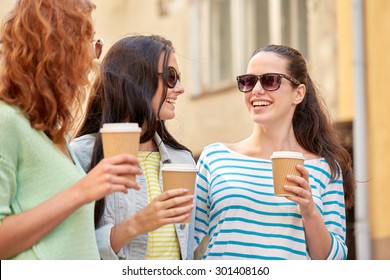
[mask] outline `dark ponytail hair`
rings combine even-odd
[[[158,84],[158,67],[161,55],[164,55],[163,66],[163,72],[167,70],[169,58],[174,51],[171,41],[156,35],[146,36],[138,35],[123,38],[114,44],[103,59],[100,72],[93,86],[87,107],[85,120],[77,134],[77,138],[86,134],[97,133],[104,123],[127,122],[134,122],[144,129],[139,142],[144,143],[152,139],[157,131],[163,143],[175,149],[191,151],[186,147],[178,142],[168,131],[163,120],[159,116],[160,110],[164,103],[167,95],[167,86],[164,82],[163,93],[161,98],[157,115],[153,110],[151,102],[157,90]],[[103,153],[101,137],[98,132],[96,139],[91,160],[91,169],[103,159]],[[95,227],[100,220],[104,211],[104,198],[95,203]]]
[[[269,45],[254,51],[253,56],[260,52],[273,52],[289,60],[288,69],[289,74],[306,86],[306,93],[305,97],[301,103],[297,105],[292,121],[295,136],[299,144],[307,150],[313,153],[324,157],[330,166],[332,180],[336,180],[342,172],[345,201],[347,208],[352,207],[354,199],[355,185],[355,181],[352,168],[352,162],[351,157],[345,148],[343,147],[335,129],[332,124],[329,114],[324,102],[320,97],[318,91],[308,73],[306,62],[300,53],[296,50],[290,47],[282,45]]]

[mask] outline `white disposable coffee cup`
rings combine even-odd
[[[294,195],[293,193],[288,191],[284,190],[284,185],[297,186],[294,182],[287,180],[287,175],[294,175],[301,176],[300,172],[295,168],[298,164],[304,166],[304,156],[301,152],[283,151],[276,151],[271,155],[273,177],[274,191],[275,196],[289,196]]]
[[[193,195],[194,193],[195,184],[197,169],[195,164],[164,164],[161,170],[162,172],[163,183],[163,187],[164,191],[165,191],[177,188],[185,188],[189,191],[184,195]],[[194,202],[190,201],[190,202],[179,205],[176,207],[181,207],[183,206],[190,205]],[[190,215],[185,221],[185,223],[189,223],[191,219]]]
[[[102,136],[103,150],[104,157],[110,157],[119,154],[125,153],[134,155],[138,157],[139,144],[141,129],[137,123],[105,123],[100,130]],[[130,179],[135,181],[135,175],[129,174],[125,176]]]

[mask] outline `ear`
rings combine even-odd
[[[293,104],[297,104],[301,103],[304,98],[306,94],[306,88],[305,84],[300,84],[295,90],[294,92],[295,96],[293,100]]]

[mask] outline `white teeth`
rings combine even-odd
[[[175,104],[176,102],[176,100],[169,98],[167,98],[166,101],[167,102],[171,104]]]
[[[271,102],[265,101],[254,101],[253,104],[253,106],[267,106],[271,104]]]

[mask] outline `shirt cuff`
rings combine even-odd
[[[117,260],[119,259],[117,255],[112,249],[110,241],[111,230],[113,226],[114,225],[108,224],[107,224],[95,230],[96,240],[97,238],[97,243],[101,259],[106,260]]]

